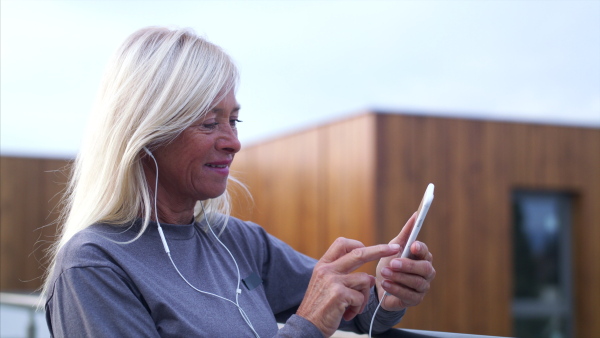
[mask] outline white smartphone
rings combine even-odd
[[[413,228],[407,242],[405,247],[400,257],[403,258],[407,258],[410,254],[410,248],[413,243],[416,239],[434,197],[434,186],[431,182],[427,187],[418,209],[417,212],[417,217]]]

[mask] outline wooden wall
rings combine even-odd
[[[374,209],[373,203],[375,154],[372,150],[375,143],[375,121],[369,114],[311,130],[301,133],[289,135],[275,141],[245,148],[236,156],[233,167],[233,174],[247,184],[255,201],[253,206],[243,200],[234,207],[234,214],[243,219],[249,219],[265,227],[270,233],[288,243],[297,250],[316,258],[321,257],[332,242],[338,237],[358,238],[367,243],[375,243],[375,234],[372,224]]]
[[[600,233],[600,130],[594,129],[389,114],[366,114],[349,119],[246,147],[237,156],[234,167],[254,196],[254,210],[252,214],[238,211],[238,216],[255,221],[299,250],[319,258],[337,236],[359,239],[367,245],[389,242],[417,207],[428,182],[436,184],[435,199],[420,237],[434,253],[437,276],[432,290],[421,305],[411,310],[400,325],[407,328],[508,336],[512,334],[511,302],[512,298],[512,226],[511,193],[516,189],[548,189],[570,192],[576,195],[573,229],[573,263],[575,302],[575,326],[579,337],[600,336],[600,324],[595,318],[600,310],[600,268],[595,262],[600,258],[600,247],[596,243]]]
[[[50,242],[54,240],[56,229],[55,225],[45,226],[52,223],[56,218],[58,211],[55,207],[60,199],[59,193],[63,188],[66,181],[66,175],[55,171],[66,166],[67,162],[63,160],[22,158],[18,157],[1,157],[0,162],[0,248],[1,252],[0,271],[0,291],[33,291],[41,286],[44,269],[44,260],[45,250]]]
[[[512,334],[511,302],[512,296],[512,229],[511,192],[515,189],[547,189],[571,192],[575,197],[572,246],[575,301],[575,322],[577,337],[600,337],[600,322],[596,320],[600,309],[600,247],[597,243],[600,233],[600,129],[580,128],[403,115],[366,113],[352,118],[244,147],[234,160],[233,174],[247,184],[254,199],[249,201],[236,193],[234,215],[254,221],[301,252],[319,259],[336,237],[342,236],[360,240],[366,245],[389,242],[417,207],[428,182],[436,183],[435,198],[420,237],[432,249],[437,274],[432,290],[421,305],[409,311],[400,326],[406,328],[508,336]],[[38,261],[42,259],[45,242],[53,239],[55,227],[41,228],[55,219],[57,213],[51,213],[66,179],[62,174],[48,171],[63,168],[68,161],[1,157],[0,216],[1,244],[0,287],[1,291],[32,290],[40,286],[43,271]],[[362,269],[373,273],[374,263]]]

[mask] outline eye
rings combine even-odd
[[[229,122],[231,126],[231,127],[235,129],[237,127],[237,123],[239,123],[244,122],[238,119],[232,119],[230,120],[229,121]]]
[[[204,130],[205,131],[212,131],[216,129],[219,124],[218,122],[214,122],[210,123],[203,123],[199,125],[200,129]]]

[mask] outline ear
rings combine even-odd
[[[156,170],[157,165],[158,166],[156,159],[148,147],[144,146],[140,152],[139,157],[140,155],[140,162],[145,172],[149,169],[153,174]]]

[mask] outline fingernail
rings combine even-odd
[[[399,260],[392,260],[391,265],[392,267],[396,269],[400,269],[402,266],[402,262]]]
[[[388,277],[392,275],[392,271],[388,268],[385,268],[381,269],[381,275],[385,277]]]
[[[398,250],[400,249],[400,245],[398,244],[389,244],[389,246],[391,249]]]
[[[421,244],[419,242],[415,242],[415,247],[417,251],[420,251],[421,249]]]

